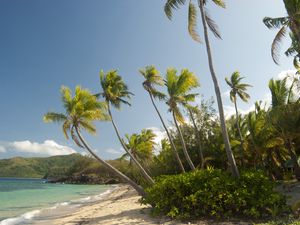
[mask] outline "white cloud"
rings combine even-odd
[[[2,153],[6,152],[6,148],[4,146],[0,146],[0,153]]]
[[[226,105],[224,105],[224,112],[225,116],[227,119],[233,115],[235,115],[236,114],[234,106]],[[243,115],[247,114],[255,109],[255,105],[254,104],[252,105],[247,109],[245,110],[238,108],[238,110],[239,114]]]
[[[221,94],[223,96],[221,97],[228,98],[230,97],[230,90],[227,90]]]
[[[146,129],[148,129],[153,131],[153,132],[156,136],[154,140],[155,143],[159,145],[161,142],[161,140],[167,137],[167,135],[165,131],[160,129],[161,128],[154,127],[150,127]]]
[[[162,149],[161,144],[161,140],[162,140],[167,137],[167,135],[165,131],[160,129],[161,128],[155,127],[150,127],[146,128],[153,131],[153,132],[156,136],[154,140],[154,141],[156,144],[154,148],[154,153],[157,154],[158,154],[161,149]],[[171,128],[172,127],[168,128],[170,130]]]
[[[107,148],[109,149],[105,149],[106,152],[111,154],[118,155],[122,153],[121,151],[116,150],[112,148]]]
[[[288,76],[289,77],[294,77],[297,71],[295,70],[286,70],[281,72],[276,76],[273,78],[278,79],[282,79]]]
[[[53,140],[46,140],[42,143],[34,142],[28,141],[30,140],[26,140],[24,141],[5,142],[1,142],[0,149],[8,151],[12,151],[24,153],[31,153],[41,155],[47,155],[51,156],[56,155],[65,155],[75,153],[77,152],[73,149],[67,146],[60,145]]]

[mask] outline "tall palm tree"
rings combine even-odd
[[[263,20],[264,24],[270,29],[279,29],[279,30],[274,39],[271,48],[271,52],[273,60],[276,64],[279,64],[279,54],[278,54],[281,41],[285,37],[288,30],[290,30],[292,34],[291,33],[291,38],[293,41],[291,48],[286,51],[286,55],[290,55],[291,51],[289,50],[293,49],[293,53],[294,52],[300,49],[295,46],[299,46],[300,42],[300,2],[297,0],[283,0],[288,16],[275,18],[265,17]],[[298,51],[295,58],[294,63],[296,63],[296,61],[299,57],[300,52]]]
[[[158,70],[153,66],[148,66],[144,69],[139,70],[141,74],[145,79],[144,83],[143,81],[143,86],[144,88],[148,93],[150,97],[152,104],[154,107],[167,134],[173,153],[182,172],[185,172],[183,165],[176,149],[176,147],[168,129],[156,105],[154,99],[156,98],[160,100],[162,100],[166,98],[165,94],[164,94],[156,89],[155,85],[161,86],[164,84],[163,80]]]
[[[131,185],[141,196],[145,196],[144,190],[137,184],[121,172],[99,157],[95,153],[87,143],[81,134],[81,130],[85,130],[92,134],[96,134],[96,128],[92,121],[105,121],[110,119],[107,113],[106,107],[105,103],[97,101],[97,98],[91,94],[88,90],[81,89],[78,85],[75,90],[75,94],[73,97],[71,90],[66,87],[62,87],[61,92],[63,105],[65,109],[65,113],[61,113],[49,112],[44,115],[44,122],[58,122],[63,124],[62,127],[64,135],[68,139],[70,134],[73,141],[80,147],[84,148],[103,165],[111,172],[117,176],[123,181]]]
[[[142,166],[137,160],[131,153],[123,141],[121,137],[117,127],[115,123],[111,112],[110,105],[114,106],[115,108],[120,109],[122,103],[130,106],[131,104],[126,100],[131,98],[129,97],[134,94],[128,91],[128,87],[122,79],[118,74],[117,70],[111,70],[105,74],[102,70],[100,73],[100,82],[103,92],[95,96],[100,96],[100,95],[104,98],[107,105],[109,115],[111,119],[112,124],[119,140],[123,148],[140,170],[145,179],[150,183],[148,184],[154,184],[154,181],[145,170]]]
[[[190,93],[190,91],[199,86],[198,80],[196,75],[186,69],[182,70],[178,76],[176,69],[170,67],[167,71],[165,82],[165,86],[167,87],[168,97],[166,102],[169,107],[169,112],[171,112],[173,117],[174,122],[178,132],[183,149],[183,152],[188,163],[193,171],[195,167],[188,153],[181,129],[178,123],[184,124],[184,119],[182,114],[179,108],[180,105],[185,106],[194,101],[197,94]]]
[[[229,87],[231,88],[230,93],[230,100],[234,103],[236,115],[236,124],[238,131],[241,143],[241,153],[242,165],[243,163],[243,157],[244,147],[243,138],[240,127],[239,119],[239,115],[237,105],[237,97],[239,97],[242,101],[247,102],[250,98],[249,94],[246,92],[248,87],[251,87],[251,85],[243,83],[240,82],[245,78],[240,76],[240,72],[236,71],[231,75],[230,79],[229,80],[226,76],[225,80]]]
[[[221,128],[225,146],[226,153],[230,164],[233,176],[239,177],[239,173],[238,169],[236,165],[235,159],[231,149],[229,138],[227,130],[226,123],[220,90],[217,77],[214,69],[211,50],[208,32],[208,28],[216,38],[221,38],[220,31],[219,33],[218,27],[214,21],[210,16],[208,12],[205,7],[208,1],[206,0],[197,0],[198,6],[200,11],[202,22],[205,41],[210,71],[214,86],[219,112]],[[190,35],[195,41],[200,42],[200,37],[197,32],[197,12],[196,7],[192,0],[188,1],[184,0],[167,0],[164,9],[166,14],[169,19],[172,19],[172,12],[188,2],[189,2],[188,17],[188,31]],[[222,0],[212,0],[213,3],[220,7],[225,8],[225,2]]]

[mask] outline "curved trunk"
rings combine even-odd
[[[239,124],[239,116],[237,107],[236,98],[234,101],[236,116],[236,124],[240,138],[241,144],[241,164],[243,167],[244,163],[244,144],[242,135]]]
[[[149,92],[148,92],[151,99],[151,101],[159,117],[164,128],[166,132],[171,145],[171,147],[175,156],[179,166],[182,172],[185,172],[185,170],[182,163],[177,151],[175,145],[171,136],[167,128],[159,111],[154,101],[152,94]]]
[[[198,147],[201,163],[201,168],[204,168],[204,159],[203,154],[201,141],[200,132],[197,127],[193,114],[194,113],[190,110],[192,109],[188,109],[193,125],[195,130],[197,142],[198,142]]]
[[[99,157],[96,155],[88,145],[82,136],[77,127],[75,127],[76,131],[77,134],[84,147],[88,150],[88,152],[102,164],[110,171],[120,178],[123,181],[127,183],[133,187],[138,193],[140,195],[145,198],[146,194],[143,188],[141,187],[129,178],[124,174]]]
[[[198,0],[199,3],[199,7],[201,15],[204,32],[205,41],[208,58],[209,66],[210,71],[213,82],[217,100],[218,107],[220,118],[221,127],[224,141],[226,153],[231,167],[232,175],[235,177],[239,177],[239,173],[238,169],[236,165],[235,159],[230,146],[229,138],[226,126],[224,112],[222,102],[222,100],[217,78],[214,70],[211,51],[210,49],[210,45],[208,35],[208,31],[206,19],[205,20],[204,4],[203,0]]]
[[[154,184],[154,180],[152,179],[141,165],[131,153],[126,146],[121,137],[115,123],[114,122],[110,108],[109,102],[108,104],[107,102],[108,107],[108,111],[111,118],[111,121],[112,123],[118,138],[122,146],[132,160],[137,166],[140,170],[145,179],[150,183],[148,184]]]
[[[173,117],[175,125],[178,131],[181,142],[183,148],[183,152],[188,163],[192,170],[195,170],[195,167],[191,159],[190,158],[189,154],[188,154],[185,142],[180,128],[177,122],[174,112],[172,112]]]

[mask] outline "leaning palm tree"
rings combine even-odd
[[[108,112],[111,119],[112,124],[119,140],[123,148],[140,170],[145,179],[147,180],[149,184],[154,184],[154,181],[149,175],[138,161],[131,153],[123,141],[120,135],[117,127],[113,119],[112,113],[111,112],[110,105],[114,106],[115,108],[120,109],[121,103],[126,104],[130,106],[130,104],[127,99],[130,99],[130,96],[134,94],[128,91],[128,87],[127,86],[122,79],[118,74],[117,70],[113,70],[108,72],[105,74],[102,70],[100,73],[100,82],[103,92],[95,96],[102,96],[107,104]]]
[[[169,112],[171,112],[173,117],[174,122],[177,129],[182,146],[185,157],[190,167],[191,167],[194,171],[195,167],[188,153],[184,139],[182,134],[181,129],[178,123],[183,124],[184,120],[183,116],[179,108],[180,105],[187,107],[189,103],[194,101],[197,94],[190,93],[190,91],[199,86],[198,80],[196,75],[186,69],[182,70],[178,76],[176,69],[170,67],[167,71],[165,82],[165,86],[167,87],[168,97],[166,102],[169,108]]]
[[[295,66],[298,65],[297,61],[300,56],[299,48],[300,40],[300,20],[299,16],[300,10],[300,2],[297,0],[283,0],[285,5],[286,10],[288,14],[287,16],[283,17],[274,18],[266,17],[263,20],[264,24],[270,29],[279,29],[279,30],[274,39],[271,48],[271,53],[273,60],[276,64],[279,64],[279,54],[278,54],[281,41],[285,37],[288,30],[292,31],[290,35],[293,43],[290,48],[286,51],[286,55],[292,55],[292,53],[297,53],[294,59]]]
[[[209,14],[205,7],[208,1],[206,0],[197,0],[198,5],[200,12],[202,21],[204,36],[210,71],[214,86],[217,101],[219,112],[221,128],[225,146],[226,153],[231,167],[232,173],[235,177],[239,177],[239,173],[232,150],[231,149],[226,123],[220,90],[217,77],[214,69],[211,50],[208,32],[208,28],[212,32],[215,37],[221,39],[220,33],[216,24]],[[201,42],[200,37],[198,34],[196,29],[197,25],[197,12],[196,7],[192,0],[188,1],[184,0],[167,0],[164,9],[166,14],[169,19],[172,19],[173,10],[177,9],[181,6],[189,2],[188,17],[188,31],[191,37],[197,42]],[[218,6],[225,8],[225,2],[222,0],[212,0],[212,2]]]
[[[159,71],[153,66],[148,66],[144,69],[139,70],[141,74],[145,79],[144,83],[143,81],[143,86],[144,88],[148,93],[150,97],[152,103],[156,111],[165,130],[169,140],[173,152],[180,168],[182,172],[185,172],[185,170],[182,163],[173,140],[167,127],[155,103],[154,99],[156,98],[160,100],[164,100],[166,98],[165,94],[164,94],[156,89],[155,85],[161,86],[164,84],[163,79],[160,75]]]
[[[95,153],[87,143],[81,134],[81,130],[84,130],[92,134],[96,134],[96,128],[92,121],[106,121],[110,119],[107,113],[106,104],[102,102],[97,101],[97,98],[91,94],[88,90],[83,89],[77,86],[75,90],[75,94],[73,97],[71,90],[66,87],[62,87],[61,92],[63,105],[65,109],[65,113],[61,113],[49,112],[44,115],[44,122],[58,122],[63,124],[62,127],[64,135],[68,139],[70,134],[72,139],[79,147],[84,148],[103,165],[112,173],[119,177],[123,181],[131,185],[141,196],[145,196],[144,190],[137,184],[121,172],[99,157]]]
[[[240,76],[240,72],[236,71],[231,75],[230,79],[226,78],[225,79],[226,82],[231,89],[230,92],[230,100],[234,103],[236,115],[236,127],[237,127],[241,143],[241,154],[242,164],[243,162],[243,156],[244,148],[243,137],[241,132],[239,119],[239,115],[237,107],[237,97],[239,97],[242,101],[247,102],[250,98],[249,94],[246,92],[248,87],[251,87],[251,85],[243,83],[240,82],[245,78]]]

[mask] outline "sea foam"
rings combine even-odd
[[[5,219],[5,220],[0,221],[0,225],[15,225],[27,223],[34,217],[40,213],[40,210],[35,210],[25,213],[18,217]]]

